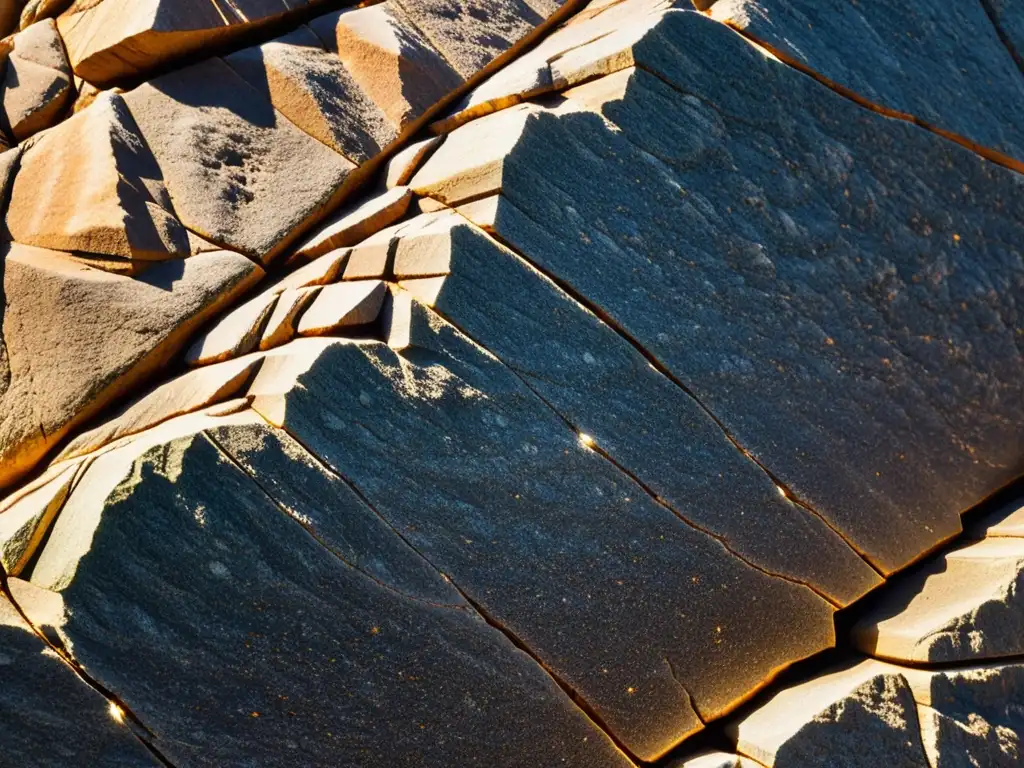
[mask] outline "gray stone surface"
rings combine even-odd
[[[634,46],[630,54],[659,77],[632,69],[569,93],[570,104],[524,117],[498,112],[459,130],[485,131],[486,122],[516,118],[523,126],[510,154],[487,173],[512,206],[497,235],[607,316],[672,371],[752,454],[888,574],[959,531],[959,513],[1020,474],[1023,369],[1020,302],[1024,276],[1018,225],[1024,214],[1020,177],[919,128],[869,113],[794,70],[762,56],[732,31],[693,12],[670,11],[657,29]],[[417,179],[440,177],[461,137],[456,130],[410,183],[421,194]],[[458,169],[437,185],[450,204],[459,198]],[[479,196],[487,176],[476,167],[464,170],[465,186]],[[570,112],[573,103],[600,110],[620,131],[616,133],[594,114]]]
[[[624,767],[628,761],[532,660],[479,618],[435,572],[421,570],[417,593],[448,594],[444,605],[428,602],[394,584],[377,582],[333,554],[276,505],[203,434],[170,440],[123,462],[107,454],[93,465],[102,476],[82,479],[90,493],[66,507],[31,576],[34,585],[55,591],[60,609],[38,607],[38,619],[67,644],[87,671],[115,693],[153,730],[155,744],[176,767],[219,764],[277,766],[531,766],[557,764]],[[359,502],[350,497],[334,514],[359,516]],[[422,562],[407,549],[405,559]]]
[[[816,516],[781,497],[773,481],[729,441],[722,431],[685,391],[649,365],[647,360],[619,335],[517,256],[465,222],[448,231],[450,272],[432,304],[441,314],[504,362],[576,429],[590,436],[597,446],[690,521],[720,538],[733,550],[758,567],[810,585],[839,604],[847,605],[881,582],[881,578]],[[396,253],[396,272],[402,256],[420,249],[436,250],[435,244],[404,235]]]
[[[722,715],[784,666],[832,644],[832,606],[806,588],[765,574],[742,563],[712,538],[687,525],[601,456],[581,444],[579,437],[497,361],[419,305],[413,303],[405,332],[410,344],[399,353],[378,342],[335,343],[296,355],[294,385],[281,375],[286,393],[277,404],[264,387],[253,403],[357,488],[383,517],[495,621],[510,631],[593,708],[610,731],[638,757],[654,759],[702,725],[694,708],[706,719]],[[395,307],[392,330],[401,324]],[[260,375],[269,376],[269,359]]]
[[[1011,157],[1024,170],[1024,78],[989,19],[981,0],[951,4],[937,0],[878,0],[856,3],[840,0],[718,0],[711,9],[712,17],[736,26],[779,53],[874,104],[916,118],[933,127],[963,136],[974,143]]]
[[[6,764],[50,768],[65,768],[71,765],[109,766],[113,768],[136,768],[161,765],[125,726],[112,717],[107,700],[88,686],[44,644],[24,621],[6,597],[0,596],[0,718],[4,724],[0,732],[0,751]]]

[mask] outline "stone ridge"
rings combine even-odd
[[[0,711],[21,729],[0,747],[41,752],[34,736],[58,721],[83,764],[437,765],[712,766],[1018,765],[1022,754],[1020,498],[1006,494],[983,515],[960,516],[1021,476],[1024,254],[1016,236],[1024,211],[1018,174],[920,120],[896,120],[829,76],[774,56],[714,16],[652,0],[595,0],[582,10],[549,2],[432,4],[395,1],[320,16],[271,41],[171,71],[122,94],[112,92],[3,156],[8,231],[2,278],[0,397],[17,404],[0,433],[9,480],[52,451],[30,480],[0,502],[0,582],[17,653]],[[46,195],[75,159],[58,137],[105,146],[74,185],[83,195],[45,217]],[[467,86],[470,90],[403,152],[394,151]],[[964,77],[959,95],[985,105],[990,84]],[[77,721],[46,703],[49,689],[82,706]],[[689,738],[705,730],[726,751],[694,754]],[[979,37],[978,56],[1008,57],[1002,39]],[[1013,132],[1007,114],[980,109],[977,122]],[[371,174],[380,182],[370,195],[335,207]],[[554,20],[559,29],[499,69]],[[74,296],[59,324],[38,306],[59,306]],[[927,15],[927,0],[915,0],[905,17]],[[63,764],[60,751],[42,752],[39,764]],[[774,25],[790,18],[761,4]]]

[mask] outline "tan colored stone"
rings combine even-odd
[[[368,200],[354,204],[337,214],[328,222],[320,227],[296,248],[295,255],[310,259],[336,249],[354,245],[367,238],[401,218],[407,211],[413,195],[407,187],[394,187]]]
[[[743,756],[730,753],[714,751],[715,752],[706,752],[686,758],[671,761],[667,763],[667,768],[756,768],[759,764]]]
[[[633,47],[657,26],[661,18],[661,14],[653,14],[580,46],[569,50],[551,60],[549,64],[554,88],[560,90],[604,75],[608,75],[634,66]]]
[[[991,538],[950,552],[904,576],[876,607],[856,624],[852,633],[855,644],[863,651],[877,657],[915,663],[947,663],[996,658],[1024,653],[1024,538]]]
[[[211,59],[159,77],[123,95],[160,167],[176,212],[185,226],[211,241],[245,253],[266,263],[285,250],[302,229],[333,204],[355,165],[294,125],[220,59]]]
[[[0,488],[10,484],[29,471],[47,451],[79,425],[94,417],[174,358],[196,329],[264,275],[261,269],[243,256],[226,251],[197,255],[185,260],[158,263],[138,279],[126,278],[77,264],[60,253],[18,244],[8,244],[4,252],[2,340],[8,356],[9,375],[0,377]]]
[[[990,513],[978,518],[965,521],[965,532],[970,538],[1003,537],[1017,537],[1024,538],[1024,499],[1016,498],[999,505]]]
[[[287,343],[296,335],[298,319],[320,291],[320,286],[311,286],[284,291],[281,295],[267,323],[259,344],[260,350],[266,350]]]
[[[901,668],[875,661],[865,661],[849,668],[816,677],[807,682],[787,688],[727,730],[737,742],[737,750],[769,768],[819,768],[836,755],[857,755],[864,765],[910,768],[929,768],[921,741],[914,699]]]
[[[233,398],[248,385],[258,370],[261,360],[260,356],[249,356],[204,367],[178,376],[160,385],[106,420],[103,424],[80,435],[70,442],[57,457],[59,461],[86,454],[126,436],[136,434],[177,416],[198,411]]]
[[[232,0],[226,4],[204,0],[78,0],[56,20],[75,73],[92,83],[107,84],[147,72],[167,62],[181,59],[210,45],[222,45],[261,26],[280,20],[297,11],[317,4],[320,0]]]
[[[465,224],[465,219],[455,211],[445,210],[435,213],[422,215],[411,220],[398,239],[395,249],[393,272],[396,279],[407,279],[438,276],[447,274],[451,268],[452,248],[451,231],[454,227]]]
[[[464,81],[394,2],[385,2],[376,5],[319,17],[308,24],[329,50],[338,55],[347,70],[362,89],[400,131],[422,116],[440,100],[462,85]]]
[[[500,191],[505,167],[509,160],[509,155],[519,140],[531,118],[542,113],[542,109],[532,104],[521,104],[494,114],[487,115],[461,128],[457,141],[447,141],[431,156],[410,181],[410,186],[416,194],[431,197],[453,206],[470,199]]]
[[[505,0],[498,2],[491,0],[396,0],[406,12],[413,22],[464,78],[468,79],[512,50],[523,39],[530,35],[544,19],[522,0]]]
[[[8,576],[17,576],[31,559],[56,515],[64,503],[81,467],[77,464],[68,464],[55,469],[0,504],[0,564]]]
[[[350,249],[344,248],[329,252],[295,269],[278,282],[265,290],[279,294],[285,291],[316,285],[322,285],[334,282],[338,279],[342,269],[348,260]]]
[[[243,49],[225,57],[225,62],[298,127],[358,165],[373,159],[398,138],[398,129],[365,94],[338,56],[324,49],[321,41],[309,27],[301,26],[291,32],[264,44]]]
[[[18,27],[23,30],[44,19],[54,18],[64,11],[72,4],[73,0],[29,0],[23,4]]]
[[[0,93],[3,109],[5,131],[19,142],[40,130],[51,126],[63,116],[73,93],[70,70],[55,23],[49,18],[15,35],[13,39],[14,49],[8,58]]]
[[[305,336],[324,335],[344,329],[356,327],[372,323],[379,315],[386,292],[385,284],[378,280],[368,280],[333,284],[323,287],[307,310],[302,314],[298,327],[298,334]]]
[[[255,349],[261,337],[264,328],[278,300],[278,293],[271,291],[264,291],[229,312],[195,340],[186,354],[186,360],[189,365],[202,366],[242,356]]]
[[[389,161],[385,174],[387,189],[407,185],[412,176],[419,167],[440,144],[444,137],[431,137],[411,143],[399,152]]]
[[[13,186],[6,224],[15,240],[30,245],[61,250],[77,251],[135,260],[156,260],[185,257],[191,252],[186,230],[173,214],[160,171],[120,96],[104,93],[91,108],[78,113],[39,137],[24,153]]]

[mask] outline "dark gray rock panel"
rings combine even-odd
[[[381,584],[345,564],[284,513],[202,433],[162,444],[145,453],[100,507],[84,504],[66,509],[56,526],[93,527],[87,551],[76,561],[76,545],[56,530],[34,573],[39,586],[58,590],[65,612],[55,628],[86,670],[119,696],[155,732],[157,745],[174,765],[301,766],[532,766],[557,764],[624,768],[629,763],[533,660],[467,608],[435,605]],[[436,593],[446,589],[440,574],[434,575]]]
[[[500,237],[601,311],[670,369],[761,462],[887,573],[902,567],[959,530],[959,514],[1021,473],[1024,453],[1019,428],[1024,412],[1021,298],[1024,294],[1024,258],[1019,235],[1024,206],[1020,177],[919,128],[865,111],[796,71],[762,56],[733,32],[693,12],[670,12],[658,28],[633,48],[634,60],[659,74],[625,72],[622,94],[598,107],[622,132],[613,132],[597,115],[544,113],[530,119],[501,171],[501,192],[520,214],[497,222]]]
[[[489,616],[512,633],[591,707],[611,732],[637,756],[653,760],[701,725],[693,706],[706,718],[724,714],[784,666],[832,644],[832,606],[807,588],[748,567],[710,537],[690,527],[602,457],[582,445],[576,435],[505,367],[420,305],[412,305],[409,346],[398,353],[381,344],[338,344],[327,346],[311,368],[307,362],[283,409],[285,425],[301,442],[359,489],[388,521]]]

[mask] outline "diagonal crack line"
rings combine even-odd
[[[730,554],[749,567],[770,577],[786,581],[808,589],[838,609],[843,607],[810,583],[781,573],[774,572],[758,565],[736,550],[732,546],[724,536],[696,523],[685,516],[633,472],[623,465],[596,442],[590,442],[586,447],[607,461],[619,471],[631,480],[654,502],[670,512],[683,523],[716,541]],[[536,389],[531,385],[527,377],[531,375],[506,362],[452,319],[435,308],[430,309],[451,324],[476,344],[491,353],[500,364],[508,370],[561,421],[576,435],[582,434],[582,430],[560,411]]]
[[[386,590],[399,595],[403,598],[437,608],[448,608],[461,611],[464,607],[453,603],[437,603],[407,593],[381,580],[347,559],[327,542],[309,525],[294,515],[279,501],[272,494],[257,477],[250,472],[211,434],[207,431],[205,435],[214,445],[221,454],[249,478],[260,490],[285,516],[297,523],[319,544],[340,561]]]
[[[1019,173],[1024,173],[1024,162],[991,148],[980,144],[966,137],[931,124],[912,114],[899,111],[874,102],[846,87],[828,78],[787,53],[756,37],[747,31],[727,22],[719,22],[743,37],[747,42],[768,52],[784,64],[810,77],[839,95],[868,110],[887,117],[912,124],[959,145],[989,161]]]
[[[486,234],[507,248],[591,313],[633,347],[653,368],[685,393],[716,425],[735,448],[763,472],[789,501],[817,518],[884,580],[885,576],[871,561],[870,557],[815,508],[802,500],[756,456],[743,446],[714,411],[701,400],[692,389],[676,376],[673,372],[614,319],[609,313],[580,293],[568,282],[549,271],[516,248],[514,244],[506,240],[498,232],[487,232]],[[515,210],[541,229],[545,229],[517,206]]]
[[[707,722],[701,714],[696,704],[694,696],[684,683],[680,679],[677,674],[674,666],[669,658],[665,655],[664,660],[668,668],[670,675],[679,687],[686,695],[689,701],[690,707],[694,714],[702,724],[707,725]]]
[[[631,759],[635,760],[630,751],[616,737],[590,705],[577,693],[575,689],[550,668],[516,635],[504,625],[489,615],[482,605],[469,596],[453,579],[435,564],[385,517],[355,483],[348,478],[326,466],[303,442],[286,427],[281,427],[295,440],[327,471],[345,483],[358,497],[369,508],[413,551],[430,567],[442,577],[488,625],[502,634],[517,648],[534,661],[542,671],[548,675],[569,699],[596,728],[604,733],[615,746]],[[268,422],[272,428],[278,428]]]
[[[979,2],[990,21],[998,38],[1011,56],[1015,62],[1022,75],[1024,75],[1024,56],[1016,47],[1005,31],[998,19],[998,15],[992,5],[991,0],[979,0]]]
[[[0,592],[12,605],[26,624],[40,640],[47,647],[87,686],[93,690],[121,712],[128,726],[129,732],[162,764],[168,768],[175,768],[174,764],[158,750],[151,740],[156,738],[156,734],[126,705],[124,701],[88,673],[63,645],[53,642],[30,618],[15,598],[11,590],[5,570],[0,567]]]

